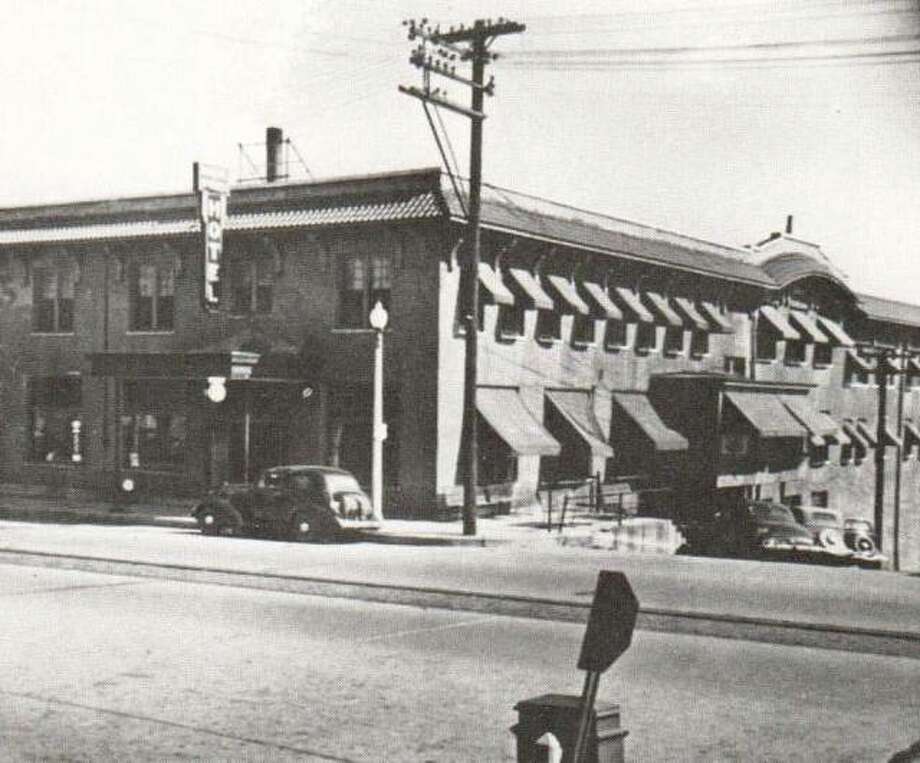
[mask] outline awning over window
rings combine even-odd
[[[885,444],[902,448],[903,446],[902,440],[897,436],[896,432],[891,429],[886,427],[885,432]]]
[[[875,371],[875,367],[866,359],[859,355],[857,351],[852,349],[848,351],[847,356],[848,360],[854,364],[860,371],[867,373],[872,373]]]
[[[698,329],[705,331],[709,329],[709,324],[703,316],[701,315],[692,301],[686,298],[680,297],[675,297],[674,301],[679,311],[683,313],[690,325]]]
[[[805,398],[786,395],[781,397],[783,404],[804,427],[808,430],[812,444],[819,447],[825,445],[825,439],[829,438],[839,442],[839,436],[847,437],[840,430],[840,426],[828,415],[818,411],[811,407]]]
[[[858,419],[856,423],[857,430],[865,441],[872,447],[877,447],[877,425],[874,423],[870,424],[865,419]]]
[[[654,317],[642,303],[638,295],[634,292],[624,287],[615,287],[615,292],[637,321],[654,323]]]
[[[648,299],[655,313],[667,324],[676,327],[683,327],[683,322],[678,314],[673,310],[665,297],[655,292],[645,292],[645,295]]]
[[[827,336],[821,331],[813,317],[805,313],[792,310],[790,313],[791,320],[800,327],[804,331],[806,341],[825,344],[829,341]]]
[[[561,451],[561,446],[534,416],[527,410],[517,390],[513,388],[501,388],[479,387],[476,394],[477,410],[507,445],[518,455],[536,455],[557,456]]]
[[[793,437],[803,438],[807,431],[782,403],[778,395],[766,393],[726,391],[725,396],[729,401],[762,438]]]
[[[909,368],[916,372],[920,372],[920,359],[914,356],[909,359]]]
[[[619,320],[623,320],[623,314],[619,307],[612,301],[606,291],[601,285],[591,282],[584,282],[583,285],[586,291],[596,303],[605,317],[609,319]]]
[[[723,333],[733,333],[734,329],[733,325],[727,316],[722,313],[716,305],[706,301],[702,301],[700,305],[706,316],[719,331]]]
[[[844,420],[843,428],[846,433],[851,439],[854,444],[859,446],[862,450],[867,451],[871,446],[870,444],[861,433],[855,423],[849,420]]]
[[[856,344],[854,342],[839,323],[828,318],[818,316],[818,321],[821,326],[839,346],[852,347]]]
[[[534,275],[525,269],[510,268],[509,273],[532,301],[535,308],[546,310],[553,310],[554,306],[553,300],[543,289]]]
[[[759,310],[760,315],[767,320],[770,325],[778,332],[783,339],[788,340],[797,340],[802,339],[800,335],[790,324],[787,320],[776,308],[771,305],[764,305]]]
[[[490,293],[495,303],[509,306],[514,304],[514,297],[502,281],[500,273],[495,270],[487,263],[479,262],[479,281]]]
[[[892,374],[896,374],[901,373],[902,369],[900,360],[886,355],[884,359],[884,366],[887,373]]]
[[[555,390],[546,392],[546,396],[552,404],[573,427],[585,441],[595,455],[610,457],[614,455],[613,450],[607,442],[593,412],[589,393],[584,391],[570,390]]]
[[[906,434],[908,434],[918,443],[920,443],[920,428],[914,423],[912,419],[904,419],[903,424]]]
[[[556,275],[549,275],[547,278],[560,295],[576,313],[586,315],[590,312],[587,304],[578,293],[574,284],[569,280],[562,276]]]
[[[637,393],[613,393],[613,399],[626,414],[633,420],[659,451],[678,451],[687,450],[689,446],[687,439],[682,435],[667,427],[654,408],[646,395]]]

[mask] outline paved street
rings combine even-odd
[[[0,522],[0,548],[179,565],[192,565],[261,573],[480,592],[590,603],[598,570],[607,568],[626,572],[644,608],[649,607],[920,633],[920,578],[882,572],[803,565],[618,553],[540,543],[479,548],[398,546],[369,543],[305,545],[262,540],[203,537],[193,530],[147,527],[111,527]]]
[[[438,611],[232,588],[0,565],[5,618],[0,649],[1,736],[5,759],[150,760],[185,758],[271,760],[512,760],[513,705],[517,700],[549,691],[579,693],[582,677],[574,668],[583,628],[576,625]],[[916,660],[684,636],[639,632],[633,646],[601,684],[601,699],[622,703],[630,760],[881,760],[920,736],[920,695],[916,692]]]

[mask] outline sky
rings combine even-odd
[[[856,290],[920,304],[920,0],[586,0],[579,2],[444,0],[81,0],[0,0],[0,96],[0,206],[190,191],[193,161],[226,166],[232,179],[250,176],[263,157],[266,126],[280,126],[304,161],[291,166],[292,175],[320,178],[441,165],[441,159],[420,103],[398,92],[398,84],[420,85],[421,73],[410,64],[404,19],[425,17],[443,27],[501,16],[526,24],[526,31],[493,42],[495,94],[486,100],[483,177],[489,183],[729,245],[756,244],[794,215],[794,235],[819,244]],[[444,110],[439,114],[461,175],[468,174],[469,121]],[[448,99],[467,103],[468,88],[442,79]]]

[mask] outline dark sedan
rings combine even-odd
[[[789,508],[781,504],[762,501],[754,501],[722,509],[714,513],[710,519],[682,528],[687,542],[686,552],[719,556],[747,558],[770,558],[806,561],[819,561],[823,558],[822,550],[808,530],[796,522]]]
[[[334,467],[305,465],[274,466],[262,472],[255,484],[226,485],[208,494],[192,513],[203,533],[210,535],[244,535],[277,537],[295,540],[309,540],[332,537],[350,531],[378,529],[382,518],[375,514],[370,500],[351,473]]]

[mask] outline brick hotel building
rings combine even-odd
[[[229,195],[217,311],[202,307],[202,249],[196,194],[188,193],[0,209],[0,480],[110,494],[127,474],[146,495],[192,495],[223,481],[242,481],[267,464],[304,462],[337,463],[370,482],[373,339],[367,316],[378,299],[390,312],[385,337],[386,512],[427,518],[452,515],[461,502],[460,446],[464,350],[458,315],[458,249],[466,227],[462,201],[437,168],[312,182],[281,181],[235,186]],[[883,550],[897,546],[902,569],[920,570],[920,307],[859,294],[817,245],[783,232],[745,249],[730,247],[486,186],[482,210],[481,323],[478,380],[481,501],[516,506],[533,503],[540,486],[597,475],[636,497],[644,512],[670,516],[749,497],[831,506],[850,516],[880,519]],[[205,395],[214,380],[226,395]]]

